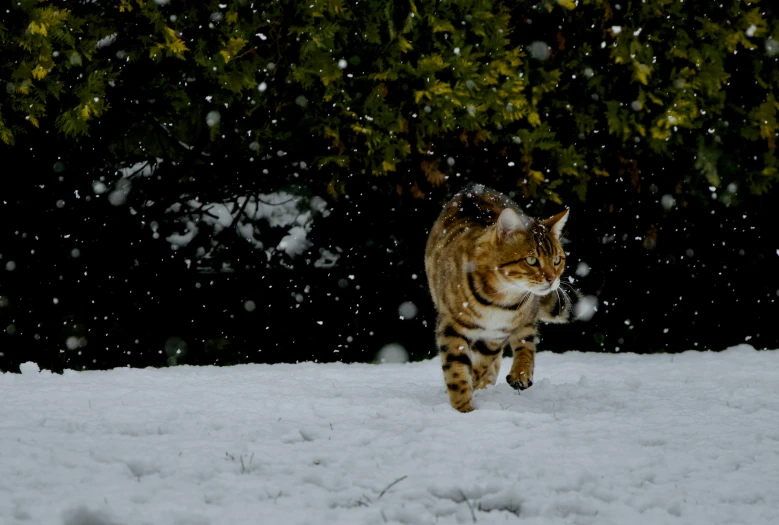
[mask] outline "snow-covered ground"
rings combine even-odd
[[[376,365],[312,364],[128,369],[94,372],[69,372],[61,376],[26,368],[24,375],[0,374],[0,524],[115,525],[470,523],[577,524],[774,524],[779,522],[779,351],[759,352],[745,346],[718,353],[686,353],[679,355],[538,354],[535,386],[518,396],[505,382],[476,394],[474,413],[460,414],[449,407],[438,361]]]

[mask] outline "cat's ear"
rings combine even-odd
[[[569,216],[569,211],[567,208],[566,210],[550,218],[543,221],[544,225],[551,230],[553,236],[559,240],[561,238],[564,228]]]
[[[502,242],[506,235],[518,231],[524,231],[530,226],[530,219],[522,214],[510,208],[506,208],[501,213],[497,220],[496,233],[498,242]]]

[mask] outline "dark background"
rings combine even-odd
[[[0,371],[17,371],[19,363],[32,360],[49,370],[259,362],[374,361],[383,345],[399,342],[413,360],[435,356],[434,316],[422,265],[428,230],[451,195],[473,180],[508,193],[534,216],[549,217],[563,206],[543,198],[552,188],[572,211],[567,227],[568,274],[584,294],[597,297],[598,311],[589,321],[542,328],[539,349],[638,353],[719,350],[745,342],[759,348],[779,349],[779,194],[776,190],[776,102],[779,56],[768,44],[779,40],[772,4],[759,6],[766,26],[757,30],[753,49],[729,49],[727,38],[744,34],[755,8],[737,3],[634,1],[591,3],[568,11],[555,2],[496,2],[487,7],[511,14],[510,46],[522,48],[526,90],[546,89],[533,104],[542,124],[520,119],[504,127],[488,125],[494,139],[478,142],[462,111],[457,128],[446,130],[436,116],[446,105],[433,105],[427,137],[434,156],[416,147],[398,162],[396,171],[373,175],[371,168],[384,150],[369,152],[363,138],[350,132],[350,121],[337,119],[318,76],[318,60],[333,68],[333,57],[346,56],[355,80],[337,80],[357,105],[379,95],[410,124],[398,137],[411,143],[425,132],[410,115],[422,112],[412,92],[425,87],[424,71],[400,72],[397,80],[372,80],[376,62],[395,48],[387,23],[400,27],[409,16],[404,3],[371,1],[349,4],[357,18],[325,13],[339,29],[331,44],[338,52],[304,55],[311,43],[288,28],[305,25],[304,36],[320,31],[320,20],[294,3],[267,4],[270,15],[240,1],[158,5],[150,2],[129,13],[108,3],[50,2],[72,10],[65,33],[51,40],[60,47],[67,36],[86,58],[77,67],[60,55],[29,97],[45,96],[39,128],[27,123],[28,100],[8,80],[30,79],[30,72],[16,69],[29,57],[19,42],[35,15],[35,2],[15,3],[0,21],[9,38],[0,41],[1,116],[17,136],[14,146],[0,144]],[[293,259],[252,249],[233,229],[202,233],[188,246],[174,252],[165,237],[181,232],[181,218],[168,208],[195,196],[203,202],[226,202],[239,196],[280,190],[327,199],[330,215],[314,217],[310,252]],[[78,105],[77,94],[92,73],[94,91],[110,103],[110,110],[88,122],[88,134],[68,136],[55,121]],[[121,181],[116,169],[163,157],[153,177],[134,177],[126,201],[115,206],[92,188],[99,179],[111,190]],[[662,140],[649,130],[677,102],[693,97],[703,112]],[[412,65],[441,48],[441,35],[422,25],[407,35],[413,48],[402,58]],[[149,47],[165,40],[167,23],[180,29],[191,52],[151,60]],[[351,165],[302,170],[299,161],[312,165],[339,146],[352,155]],[[374,41],[350,39],[361,18],[381,15]],[[240,56],[226,64],[219,52],[234,33],[248,37]],[[210,269],[197,264],[196,248],[214,242],[220,247]],[[468,28],[467,43],[503,53],[501,38],[482,38]],[[334,268],[314,268],[320,247],[342,252]],[[635,79],[631,53],[654,69],[644,85]],[[427,158],[438,161],[446,182],[435,185],[422,166]],[[572,149],[586,166],[572,174],[558,169]],[[265,246],[276,246],[284,231],[259,225]],[[548,57],[531,58],[528,49],[535,43],[548,44]],[[401,319],[399,305],[410,301],[419,309],[413,318]],[[227,4],[238,20],[232,25],[214,18]],[[222,128],[207,128],[206,114],[221,110]],[[340,127],[342,144],[322,132],[332,121]],[[302,80],[293,77],[295,61],[315,73]],[[513,138],[524,133],[537,143],[526,152]],[[119,35],[113,45],[98,50],[96,42],[115,31]],[[654,94],[662,103],[632,107],[645,94]],[[419,2],[419,7],[438,17],[437,2]],[[544,170],[545,183],[533,183],[529,169]],[[482,9],[486,2],[464,2],[463,13]],[[582,261],[591,269],[585,278],[575,274]],[[296,102],[301,93],[310,101],[305,109]],[[608,107],[619,107],[617,117],[607,118]],[[224,261],[232,264],[233,272],[218,271]],[[717,172],[718,187],[710,186],[712,169]],[[460,24],[460,11],[444,14]],[[258,96],[258,82],[267,82],[267,91]],[[100,84],[107,71],[116,82]],[[260,141],[264,156],[249,148]],[[756,110],[767,103],[768,118]],[[224,88],[226,78],[240,87]]]
[[[147,224],[127,206],[116,207],[94,196],[89,178],[65,175],[78,171],[84,157],[74,153],[60,174],[52,169],[57,159],[40,154],[23,176],[2,176],[0,315],[0,369],[16,370],[19,363],[30,360],[52,370],[128,366],[165,366],[172,355],[183,364],[318,361],[373,361],[382,345],[400,342],[414,360],[435,356],[432,309],[423,268],[425,236],[449,194],[443,189],[425,199],[401,198],[374,184],[352,185],[348,198],[333,204],[331,216],[317,219],[311,236],[316,246],[339,246],[344,251],[336,267],[315,269],[306,255],[287,267],[259,264],[230,273],[202,272],[186,267],[186,254],[172,251],[163,236],[155,240]],[[777,204],[775,195],[745,197],[745,204],[735,209],[705,194],[666,210],[660,200],[673,189],[656,187],[652,174],[640,174],[637,180],[603,180],[593,183],[586,203],[573,202],[567,230],[568,274],[585,294],[597,296],[599,309],[591,321],[542,328],[540,350],[675,352],[691,349],[720,350],[744,341],[758,348],[774,348],[778,345]],[[415,303],[419,312],[413,319],[401,319],[397,308],[406,300]],[[544,217],[559,211],[559,204],[536,202],[532,209]],[[468,178],[489,184],[495,180],[463,169],[462,185]],[[87,345],[69,350],[67,337],[85,337]],[[574,273],[581,260],[592,269],[584,279]],[[253,301],[257,308],[247,312],[246,301]],[[621,207],[608,207],[617,196]]]

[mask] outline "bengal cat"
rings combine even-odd
[[[506,380],[514,389],[523,390],[533,385],[535,339],[539,322],[567,322],[571,316],[572,301],[559,285],[566,257],[560,239],[569,214],[567,210],[545,220],[530,218],[507,196],[480,185],[470,185],[447,204],[430,232],[425,255],[425,267],[433,300],[438,314],[436,329],[438,347],[451,405],[461,412],[472,412],[472,391],[497,382],[503,350],[508,344],[513,352],[513,363]]]

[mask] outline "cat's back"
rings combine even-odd
[[[427,257],[433,256],[435,251],[444,249],[451,246],[455,242],[477,237],[487,228],[494,224],[502,211],[506,208],[518,209],[517,205],[507,196],[497,191],[480,184],[471,184],[456,194],[445,206],[433,227],[429,235],[426,253]]]

